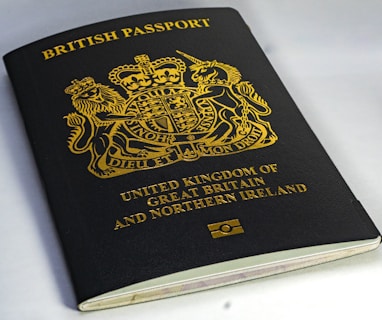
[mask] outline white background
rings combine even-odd
[[[382,231],[382,152],[381,148],[382,98],[382,1],[320,0],[190,1],[115,1],[67,0],[63,1],[41,0],[0,0],[0,45],[1,55],[35,40],[72,28],[114,18],[153,11],[197,7],[230,6],[239,10],[304,115],[353,191],[374,220],[378,228]],[[0,63],[0,206],[0,319],[166,319],[369,319],[382,317],[379,292],[382,285],[382,249],[341,261],[219,289],[132,306],[88,313],[81,313],[75,309],[74,297],[61,252],[15,100],[4,66]]]

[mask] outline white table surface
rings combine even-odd
[[[382,231],[382,150],[381,146],[382,108],[382,1],[324,0],[180,1],[111,0],[100,2],[85,0],[50,1],[46,0],[0,0],[0,50],[2,55],[25,44],[62,31],[91,23],[145,12],[196,7],[230,6],[239,10],[304,115],[353,191],[369,213],[378,228]],[[0,319],[147,319],[166,320],[177,319],[362,319],[381,318],[380,289],[382,285],[382,249],[347,259],[298,271],[204,292],[127,307],[81,314],[75,307],[74,297],[41,185],[9,80],[4,65],[0,64],[0,153],[0,200],[1,210],[0,233]]]

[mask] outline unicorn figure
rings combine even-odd
[[[221,120],[221,125],[216,129],[216,133],[221,138],[218,140],[228,142],[232,140],[240,139],[251,131],[255,126],[261,134],[261,139],[264,146],[272,144],[278,139],[268,122],[261,119],[260,116],[267,116],[271,114],[271,109],[268,104],[255,90],[252,84],[247,81],[242,81],[242,76],[238,69],[229,65],[215,60],[211,61],[203,61],[181,51],[177,50],[177,53],[194,63],[189,68],[192,73],[191,80],[197,84],[197,88],[198,94],[194,96],[194,101],[197,106],[202,105],[208,101],[213,103]]]

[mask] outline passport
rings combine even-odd
[[[78,28],[43,39],[10,52],[4,58],[45,189],[70,274],[80,310],[89,311],[143,302],[240,282],[326,262],[376,249],[381,241],[380,234],[361,204],[350,190],[298,109],[240,15],[230,7],[159,12],[116,19]]]

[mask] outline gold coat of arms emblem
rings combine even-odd
[[[137,171],[153,169],[173,164],[180,161],[195,161],[203,157],[225,156],[272,145],[277,141],[277,137],[270,124],[262,118],[271,114],[271,109],[268,104],[257,92],[251,82],[243,81],[240,71],[233,66],[214,60],[202,60],[177,50],[179,57],[164,57],[152,61],[147,54],[135,56],[135,64],[120,65],[109,72],[109,79],[123,94],[111,87],[97,82],[89,76],[79,80],[75,79],[64,91],[70,95],[75,111],[65,116],[66,122],[71,129],[68,141],[69,150],[75,154],[90,153],[89,172],[100,178],[109,178]]]

